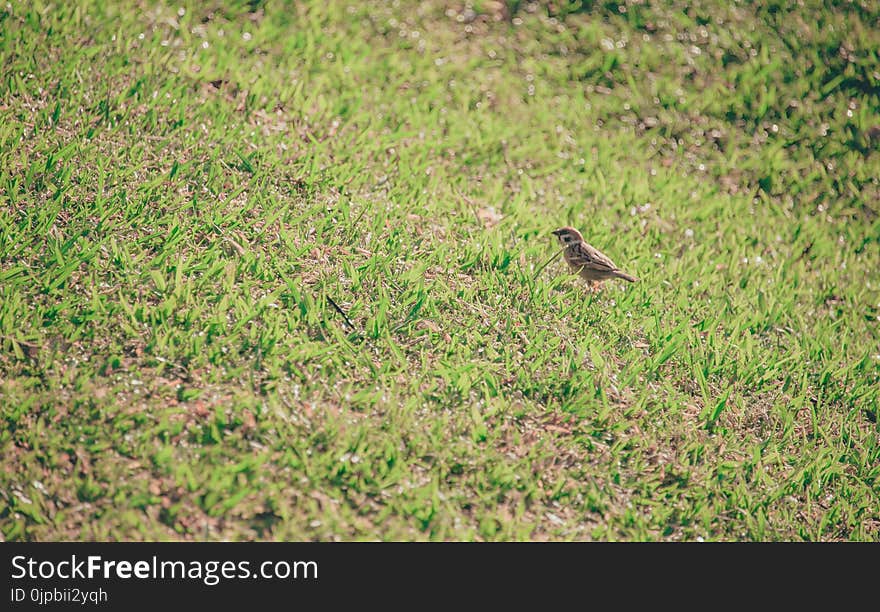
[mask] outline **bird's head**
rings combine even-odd
[[[583,238],[579,231],[571,227],[563,227],[552,232],[558,239],[561,245],[566,246],[583,242]]]

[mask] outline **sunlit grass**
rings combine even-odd
[[[568,539],[877,540],[878,532],[880,350],[878,340],[880,73],[877,9],[853,3],[821,10],[627,5],[558,12],[526,3],[305,3],[143,4],[82,2],[50,4],[15,3],[0,10],[0,446],[3,458],[0,526],[4,539]],[[594,295],[556,259],[552,229],[571,224],[642,282],[608,284]]]

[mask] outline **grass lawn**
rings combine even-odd
[[[584,540],[879,540],[880,536],[880,182],[880,5],[868,0],[793,3],[661,2],[318,2],[13,2],[0,9],[0,532],[4,540]],[[541,269],[557,249],[552,229],[571,224],[641,282],[609,282],[595,294],[558,259]]]

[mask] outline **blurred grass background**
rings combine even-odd
[[[880,192],[880,10],[873,2],[737,3],[703,2],[96,2],[13,2],[0,9],[0,412],[0,531],[5,540],[156,539],[328,539],[878,540],[878,475]],[[535,275],[555,250],[551,230],[569,223],[642,282],[609,284],[595,296],[558,261]]]

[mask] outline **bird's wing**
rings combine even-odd
[[[569,261],[574,267],[592,269],[603,271],[612,272],[619,269],[612,260],[596,249],[585,243],[581,243],[572,251]]]

